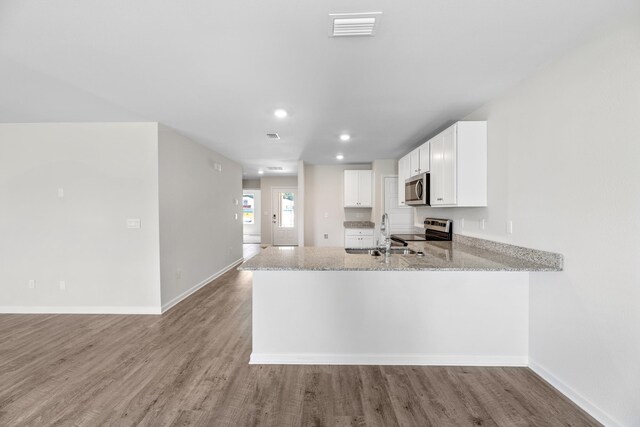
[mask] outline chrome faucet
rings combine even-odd
[[[381,234],[384,239],[383,244],[384,248],[385,258],[389,258],[391,250],[390,223],[388,213],[383,213],[381,223],[380,230]],[[382,244],[381,247],[382,249]]]

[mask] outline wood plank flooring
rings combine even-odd
[[[187,426],[541,426],[595,426],[599,424],[526,368],[417,367],[369,366],[248,366],[251,337],[251,272],[231,271],[161,316],[105,315],[0,315],[0,426],[96,426],[100,425]]]

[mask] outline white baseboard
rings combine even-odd
[[[610,416],[586,398],[569,386],[560,380],[546,369],[536,362],[532,360],[529,361],[529,366],[533,371],[586,412],[607,427],[618,427],[622,425],[616,421]]]
[[[322,365],[421,365],[444,366],[512,366],[525,367],[529,364],[526,356],[469,356],[465,355],[451,356],[408,354],[269,354],[251,353],[249,364],[299,364]]]
[[[161,313],[164,313],[183,300],[203,287],[238,265],[242,263],[245,260],[242,258],[235,261],[231,264],[225,267],[211,276],[205,279],[191,288],[185,291],[168,302],[162,305]]]
[[[162,313],[160,307],[117,306],[113,307],[103,306],[40,306],[0,306],[0,313],[5,314],[124,314],[157,315]]]

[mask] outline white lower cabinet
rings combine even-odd
[[[374,247],[374,229],[357,229],[345,229],[345,248],[370,248]]]

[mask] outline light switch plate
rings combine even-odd
[[[141,220],[138,218],[131,218],[126,220],[126,225],[128,229],[140,229],[141,227]]]
[[[58,188],[57,193],[58,197],[60,198],[64,198],[64,189],[62,188]]]

